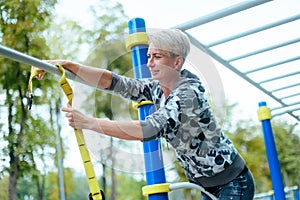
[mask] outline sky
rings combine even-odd
[[[126,15],[131,19],[139,16],[145,20],[147,28],[170,28],[188,21],[241,2],[240,0],[186,0],[182,1],[168,0],[119,0],[118,2],[123,5]],[[240,112],[238,117],[247,119],[250,117],[253,121],[257,120],[257,123],[260,123],[257,118],[258,103],[261,101],[267,101],[267,103],[272,103],[272,100],[267,96],[238,76],[217,62],[213,61],[213,64],[217,69],[222,82],[226,98],[232,103],[238,103]],[[56,9],[57,15],[56,13],[57,18],[68,18],[77,21],[83,25],[89,25],[89,20],[91,16],[88,14],[89,2],[94,2],[91,0],[61,0]],[[299,1],[289,0],[286,7],[286,10],[291,11],[299,4]],[[75,166],[74,159],[72,159],[72,155],[78,153],[76,148],[73,153],[65,162],[70,164],[73,168]],[[73,137],[68,137],[69,143],[76,143]],[[278,12],[275,17],[281,16]],[[284,0],[276,0],[280,2]],[[213,35],[217,33],[212,33]]]

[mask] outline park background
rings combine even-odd
[[[98,66],[101,60],[106,59],[113,62],[111,69],[121,73],[130,73],[130,60],[123,55],[124,51],[119,51],[119,45],[124,45],[124,37],[123,33],[127,31],[127,21],[134,17],[143,17],[148,28],[168,28],[209,13],[235,4],[240,1],[186,1],[182,2],[166,1],[119,1],[120,5],[113,1],[76,1],[66,0],[58,2],[54,1],[43,2],[35,1],[10,1],[1,2],[1,29],[0,38],[2,44],[41,59],[63,58]],[[88,190],[81,161],[74,136],[63,117],[59,113],[60,107],[66,104],[66,100],[56,85],[58,81],[58,77],[47,74],[46,79],[40,82],[34,82],[36,99],[33,110],[29,112],[24,109],[27,84],[31,67],[1,58],[1,94],[0,98],[1,106],[0,120],[1,126],[1,188],[6,188],[2,194],[1,199],[7,199],[15,195],[20,199],[59,199],[57,162],[56,131],[60,130],[63,147],[65,192],[66,199],[85,199],[88,194]],[[257,116],[258,102],[263,100],[268,102],[269,98],[228,70],[214,62],[222,78],[224,90],[228,101],[226,108],[226,118],[222,122],[226,133],[231,137],[247,160],[254,174],[257,184],[257,192],[264,192],[272,189],[262,134]],[[96,155],[95,168],[99,177],[100,186],[106,186],[106,193],[109,199],[143,199],[140,189],[144,184],[144,175],[140,169],[138,173],[131,173],[122,166],[115,166],[110,162],[103,161],[100,156]],[[299,142],[299,127],[294,120],[285,116],[276,118],[273,124],[282,172],[286,186],[291,186],[299,183],[299,151],[295,147]],[[86,105],[92,105],[93,109],[90,113],[106,117],[128,117],[128,105],[123,108],[125,115],[116,116],[104,108],[112,108],[112,98],[93,90],[90,94],[93,101]],[[168,166],[167,181],[179,181],[184,180],[184,176],[176,164]],[[186,191],[185,197],[192,199],[199,194],[195,192]],[[113,44],[110,50],[116,52],[114,56],[106,54],[102,47],[106,50]],[[12,156],[19,159],[19,163],[10,163]],[[112,60],[122,54],[122,62]],[[105,150],[104,147],[93,146],[93,150]],[[127,148],[128,144],[119,144],[121,141],[112,141],[118,144]],[[20,171],[17,175],[12,173],[16,168]],[[110,155],[106,155],[106,160],[110,160]],[[122,68],[124,63],[127,63],[126,68]],[[13,180],[16,181],[14,190]],[[74,83],[75,88],[80,87]],[[62,121],[56,124],[56,120]],[[287,3],[287,7],[292,7]]]

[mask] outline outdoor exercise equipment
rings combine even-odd
[[[280,169],[280,167],[275,144],[273,133],[270,120],[272,118],[270,110],[267,106],[266,102],[260,102],[259,105],[258,113],[258,117],[262,124],[262,128],[264,136],[265,145],[267,154],[271,177],[275,195],[276,200],[277,199],[284,200],[285,198],[284,188],[281,174]]]
[[[90,197],[89,195],[90,200],[103,200],[105,199],[104,194],[100,189],[97,180],[94,170],[92,162],[87,148],[85,144],[84,138],[82,130],[74,129],[78,145],[82,159],[84,166],[89,187],[90,191]],[[67,81],[64,68],[62,66],[58,65],[59,70],[62,74],[60,81],[60,85],[68,99],[68,103],[72,106],[73,91],[68,81]]]
[[[210,196],[214,200],[216,199],[199,186],[191,183],[176,183],[172,184],[166,183],[164,171],[162,155],[159,141],[143,142],[146,172],[147,186],[143,187],[143,194],[148,196],[150,200],[155,199],[168,199],[168,192],[179,189],[188,188],[201,190]],[[129,22],[129,30],[130,34],[126,42],[127,44],[127,48],[131,49],[135,76],[135,78],[145,78],[150,76],[149,71],[147,71],[146,64],[147,40],[145,24],[143,20],[144,19],[136,18]],[[269,163],[273,163],[270,166],[271,175],[276,199],[285,199],[285,197],[277,154],[271,127],[270,123],[271,115],[269,110],[264,102],[259,103],[259,120],[261,120],[265,138],[265,142]],[[58,67],[44,62],[40,60],[4,46],[0,44],[0,55],[19,62],[40,68],[48,72],[60,75],[62,73]],[[140,119],[144,119],[149,114],[153,106],[151,102],[142,102],[138,105]],[[87,159],[83,159],[83,162],[90,160],[88,151],[85,147],[82,133],[78,130],[74,130],[78,137],[77,139],[81,150],[82,149],[82,157],[87,157]],[[96,179],[96,177],[90,187],[92,199],[103,199],[101,193]],[[68,71],[63,72],[64,79],[68,78],[87,85],[91,85]],[[87,177],[93,177],[93,169],[90,161],[87,167],[92,169],[85,170]],[[29,95],[29,108],[31,108],[32,95]]]
[[[127,39],[126,44],[127,49],[131,51],[134,74],[135,78],[150,78],[151,76],[150,72],[146,65],[147,63],[147,52],[148,42],[144,20],[140,18],[134,18],[128,22],[129,34],[130,34]],[[160,140],[155,140],[147,142],[143,142],[144,158],[146,174],[146,181],[147,185],[150,185],[164,183],[166,182],[165,175],[161,146]],[[143,120],[154,110],[152,102],[147,101],[137,106],[139,110],[139,119]],[[161,191],[158,193],[148,194],[149,200],[164,200],[168,199],[168,193],[165,191]]]
[[[85,144],[84,138],[82,130],[74,129],[74,131],[78,145],[81,156],[85,171],[88,184],[90,191],[89,199],[92,200],[103,200],[105,199],[103,191],[100,190],[94,170],[88,150]],[[63,67],[59,65],[55,66],[58,68],[61,73],[62,74],[59,82],[61,87],[65,94],[68,100],[68,104],[72,105],[73,93],[73,91],[68,81],[67,82],[65,71]],[[31,67],[31,73],[28,85],[29,96],[28,99],[28,107],[30,110],[33,96],[32,91],[32,79],[40,73],[40,72],[37,71],[35,67]]]

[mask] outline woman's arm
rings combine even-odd
[[[99,87],[105,89],[109,88],[111,84],[112,78],[112,72],[109,71],[104,69],[87,66],[77,63],[65,60],[46,60],[46,62],[55,65],[60,65],[64,68],[75,74],[85,81],[97,87]]]
[[[68,105],[67,107],[63,107],[61,111],[66,112],[66,117],[68,118],[69,124],[72,127],[78,129],[87,129],[91,130],[110,136],[122,139],[131,140],[143,140],[143,137],[141,125],[139,121],[138,120],[130,121],[115,121],[95,118],[84,115],[84,114]]]
[[[139,121],[138,120],[130,121],[117,121],[107,120],[95,118],[91,118],[91,125],[90,129],[103,134],[121,139],[130,140],[137,140],[142,141],[143,139],[142,129]]]

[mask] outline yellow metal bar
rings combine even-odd
[[[144,101],[139,102],[141,103],[133,102],[132,103],[133,108],[137,109],[138,108],[141,106],[146,105],[150,105],[155,104],[151,101],[148,100]]]
[[[146,196],[152,194],[162,193],[166,193],[171,191],[169,187],[170,185],[170,183],[161,183],[163,184],[148,185],[143,187],[142,190],[144,196]]]
[[[128,51],[131,50],[132,47],[140,44],[143,45],[148,45],[148,37],[146,32],[137,32],[132,34],[131,34],[127,37],[125,42],[126,48]]]
[[[260,121],[265,120],[270,120],[272,117],[270,109],[266,106],[263,106],[259,108],[257,112],[258,114],[258,118]]]

